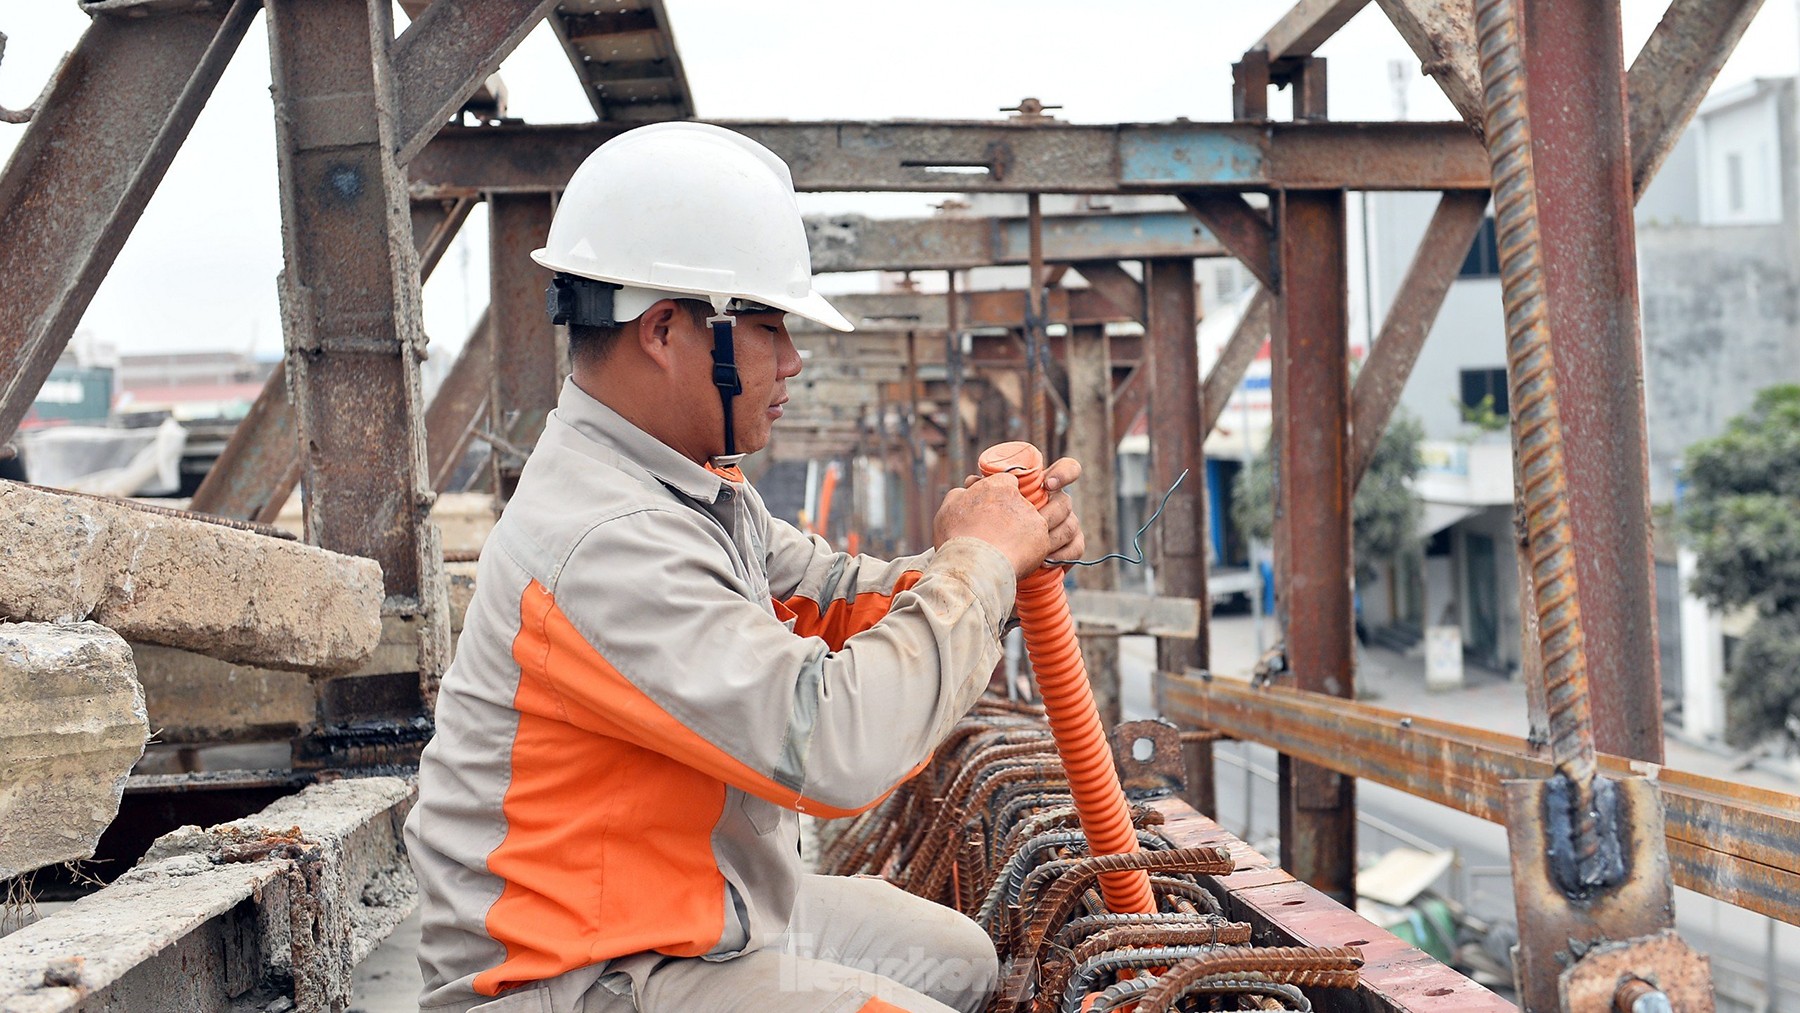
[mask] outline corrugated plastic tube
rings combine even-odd
[[[1079,822],[1093,856],[1137,852],[1136,832],[1088,679],[1058,567],[1039,569],[1019,582],[1016,599],[1021,628],[1060,759],[1067,775]],[[1013,442],[992,446],[979,457],[982,474],[1013,473],[1026,500],[1041,509],[1048,500],[1042,485],[1044,465],[1042,454],[1031,443]],[[1108,910],[1117,913],[1151,913],[1156,909],[1147,871],[1123,870],[1100,874],[1101,893]]]

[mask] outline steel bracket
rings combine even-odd
[[[1549,818],[1552,780],[1510,780],[1505,783],[1507,821],[1520,939],[1514,951],[1515,976],[1522,1009],[1529,1013],[1599,1013],[1609,1008],[1620,983],[1634,975],[1686,990],[1681,995],[1712,995],[1706,963],[1682,958],[1680,941],[1650,943],[1673,935],[1672,881],[1664,837],[1663,807],[1656,784],[1640,777],[1615,781],[1616,826],[1625,876],[1612,885],[1569,895],[1562,889],[1552,867],[1551,851],[1556,839]],[[1671,992],[1677,1010],[1711,1010],[1710,998],[1700,1005],[1686,1005]]]
[[[1161,718],[1122,722],[1115,727],[1111,736],[1112,751],[1127,798],[1134,802],[1170,796],[1182,792],[1186,785],[1186,772],[1179,727]]]
[[[1597,947],[1561,975],[1557,983],[1561,1009],[1570,1013],[1604,1013],[1615,1008],[1617,996],[1624,984],[1636,977],[1654,986],[1668,998],[1671,1008],[1682,1013],[1712,1013],[1715,1007],[1708,958],[1692,950],[1671,928],[1655,934]]]

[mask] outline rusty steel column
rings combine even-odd
[[[552,276],[530,259],[531,251],[544,247],[554,207],[549,195],[496,193],[485,197],[490,210],[490,305],[488,316],[493,367],[487,426],[510,445],[529,452],[542,430],[548,413],[556,406],[559,390],[556,330],[545,310],[545,292]],[[524,462],[499,445],[489,447],[492,488],[503,498],[510,498]]]
[[[255,16],[257,4],[248,0],[209,0],[174,11],[141,5],[126,12],[98,12],[55,77],[0,176],[0,373],[0,445],[4,445],[26,414]]]
[[[1287,655],[1298,688],[1354,698],[1352,583],[1350,398],[1348,348],[1347,274],[1344,195],[1340,191],[1289,192],[1276,197],[1281,288],[1273,317],[1275,410],[1281,421],[1277,485],[1278,569],[1287,576],[1283,590]],[[1356,848],[1355,781],[1321,767],[1282,757],[1281,862],[1296,877],[1345,903],[1353,903]]]
[[[1648,458],[1633,211],[1632,166],[1618,1],[1575,4],[1523,0],[1523,54],[1548,310],[1568,474],[1580,478],[1569,487],[1582,627],[1593,649],[1587,653],[1595,748],[1655,763],[1664,759],[1648,480]]]
[[[214,462],[189,504],[190,511],[273,524],[301,478],[285,365],[278,363],[244,418],[239,421],[220,457]],[[428,278],[466,219],[475,202],[471,198],[445,202],[433,201],[414,202],[411,211],[414,246],[420,258],[421,282]]]
[[[959,300],[957,290],[956,271],[946,271],[947,289],[946,305],[947,325],[945,355],[946,375],[949,391],[949,406],[947,433],[947,466],[949,487],[958,487],[969,472],[967,439],[965,435],[963,418],[964,384],[964,367],[962,355],[962,335],[959,324]]]
[[[417,630],[419,699],[428,708],[450,647],[439,538],[428,517],[433,498],[425,472],[426,455],[419,367],[425,344],[420,313],[419,276],[405,178],[394,158],[394,93],[388,63],[392,12],[386,0],[277,0],[268,4],[285,266],[279,283],[287,350],[286,369],[299,430],[307,540],[334,550],[373,558],[382,565],[386,594],[384,614]]]
[[[1082,464],[1082,478],[1069,490],[1087,542],[1087,558],[1097,558],[1118,549],[1118,527],[1115,463],[1117,441],[1111,430],[1111,374],[1107,336],[1103,325],[1072,326],[1067,341],[1070,406],[1067,453]],[[1103,725],[1110,729],[1122,719],[1119,695],[1119,644],[1117,634],[1099,633],[1081,636],[1081,648]],[[1074,568],[1076,587],[1114,592],[1119,586],[1118,563],[1110,561]]]
[[[916,332],[909,330],[905,336],[906,359],[905,380],[907,395],[904,430],[907,444],[908,478],[905,501],[906,529],[910,552],[921,552],[932,544],[932,516],[926,465],[926,444],[920,408],[920,391]]]
[[[1193,261],[1189,259],[1157,259],[1144,262],[1148,322],[1146,350],[1151,368],[1149,397],[1150,453],[1145,506],[1149,511],[1185,469],[1188,477],[1170,498],[1152,536],[1157,594],[1197,600],[1197,635],[1195,639],[1158,638],[1157,669],[1176,672],[1209,666],[1207,567],[1206,488],[1196,331],[1197,315]]]

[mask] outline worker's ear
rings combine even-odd
[[[677,342],[677,326],[686,315],[676,301],[665,299],[655,303],[641,315],[638,321],[636,338],[641,351],[663,370],[673,372],[676,364]]]

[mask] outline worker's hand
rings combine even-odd
[[[1044,518],[1051,537],[1052,547],[1046,558],[1061,560],[1079,560],[1085,553],[1085,540],[1070,497],[1065,490],[1067,486],[1078,480],[1081,474],[1081,466],[1075,459],[1065,457],[1056,461],[1045,471],[1043,487],[1048,494],[1047,504],[1040,512]]]
[[[1019,493],[1017,478],[1010,474],[1000,474],[977,480],[962,489],[952,489],[946,496],[934,520],[934,545],[940,547],[954,537],[974,537],[997,548],[1012,563],[1016,577],[1023,578],[1041,566],[1052,548],[1051,532],[1045,518]]]
[[[1045,507],[1040,511],[1050,535],[1052,547],[1046,555],[1046,559],[1079,560],[1085,552],[1085,539],[1066,487],[1078,480],[1081,474],[1081,465],[1073,458],[1064,457],[1051,464],[1044,472],[1043,487],[1048,495]],[[981,480],[981,476],[971,475],[965,478],[964,488],[968,489]]]

